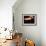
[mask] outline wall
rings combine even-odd
[[[42,40],[41,38],[42,44],[42,46],[46,46],[46,0],[42,0],[41,3],[41,14],[40,19],[41,17],[40,24],[41,32],[41,36]]]
[[[31,39],[31,40],[35,41],[36,46],[41,46],[41,36],[40,31],[41,33],[40,28],[40,4],[41,6],[40,2],[42,1],[38,0],[23,0],[23,2],[21,2],[19,6],[13,8],[14,17],[15,21],[14,23],[15,25],[15,30],[19,31],[17,32],[22,32],[23,33],[23,37],[26,39],[27,37],[27,39]],[[22,14],[37,14],[37,26],[22,26]],[[16,6],[15,4],[14,6]]]
[[[13,4],[17,1],[15,0],[0,0],[0,27],[6,27],[10,29],[12,29],[12,8]]]

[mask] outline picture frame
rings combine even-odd
[[[36,26],[37,24],[37,14],[22,14],[22,25],[25,26]]]

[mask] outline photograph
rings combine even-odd
[[[23,25],[36,25],[37,21],[36,19],[37,19],[36,15],[38,14],[23,14],[22,21],[23,21]]]

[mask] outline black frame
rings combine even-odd
[[[22,24],[23,26],[36,26],[37,25],[37,14],[22,14]],[[33,19],[32,19],[33,20],[32,22],[29,22],[29,21],[32,21],[30,20],[28,21],[27,20],[25,21],[25,18],[31,19],[30,17],[32,17]],[[26,22],[27,21],[27,22]]]

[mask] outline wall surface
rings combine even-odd
[[[40,22],[41,32],[41,36],[42,40],[41,38],[42,42],[42,46],[46,46],[46,0],[42,0],[41,3],[41,17],[39,18],[41,18]]]
[[[4,37],[10,35],[10,33],[7,29],[7,32],[3,31],[5,30],[3,29],[1,29],[1,27],[5,28],[4,27],[9,29],[10,31],[12,29],[12,22],[13,24],[12,18],[12,14],[13,16],[12,11],[12,7],[16,1],[17,0],[0,0],[0,32],[3,32],[0,34],[0,38],[6,38]],[[9,38],[9,37],[8,36],[8,38]]]
[[[8,27],[6,28],[12,29],[12,7],[16,1],[17,0],[0,0],[0,27]]]
[[[35,42],[36,46],[41,46],[41,36],[40,31],[41,33],[40,28],[40,4],[41,6],[40,2],[42,1],[38,0],[23,0],[23,2],[21,2],[19,6],[18,5],[16,9],[15,7],[13,9],[14,15],[14,19],[15,23],[14,21],[15,26],[15,30],[19,31],[17,32],[22,32],[23,34],[23,36],[26,40],[26,38],[29,39],[33,40]],[[22,26],[22,14],[37,14],[37,25],[35,26]],[[17,5],[13,5],[15,6],[16,6]],[[17,4],[17,3],[16,2],[16,4]]]

